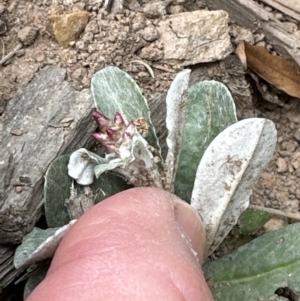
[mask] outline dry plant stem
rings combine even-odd
[[[153,78],[155,78],[154,73],[152,69],[149,65],[144,62],[138,60],[134,60],[130,62],[133,63],[138,63],[144,65],[147,69],[152,77]]]
[[[292,213],[284,212],[280,210],[273,209],[255,205],[250,205],[249,208],[253,209],[267,212],[273,215],[274,215],[278,216],[292,219],[300,221],[300,214],[296,213]]]
[[[175,73],[175,70],[174,70],[170,68],[165,67],[158,65],[152,65],[152,69],[153,68],[163,71],[171,73]]]
[[[84,192],[80,194],[78,194],[78,192],[74,186],[74,181],[70,189],[70,198],[65,201],[65,205],[67,209],[69,216],[71,220],[76,219],[77,219],[82,215],[89,209],[94,205],[94,196],[92,191],[89,186],[85,186],[84,188]]]
[[[16,52],[22,48],[22,44],[18,44],[12,51],[5,56],[4,56],[0,62],[0,66],[13,56]]]

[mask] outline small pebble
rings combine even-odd
[[[300,145],[300,130],[298,129],[294,131],[293,133],[293,137]]]
[[[38,30],[32,27],[28,26],[27,26],[23,28],[18,32],[18,38],[23,45],[28,46],[34,43],[35,40],[38,34]]]
[[[146,17],[151,18],[157,18],[162,16],[166,14],[166,9],[167,3],[164,1],[154,1],[156,2],[151,2],[145,5],[144,10],[143,10]]]
[[[264,8],[266,11],[271,12],[273,9],[271,7],[267,6],[264,7]]]
[[[278,173],[284,173],[288,171],[288,167],[287,162],[282,158],[280,157],[278,158],[276,163],[278,168],[277,169]]]
[[[285,18],[282,13],[278,13],[280,12],[276,13],[275,14],[275,18],[280,21],[284,21],[285,19]]]
[[[159,34],[155,27],[151,26],[146,27],[143,31],[142,29],[141,35],[143,39],[149,42],[155,41],[155,40],[159,38]]]
[[[18,128],[13,128],[10,132],[11,134],[15,136],[19,136],[23,135],[23,130]]]
[[[22,186],[15,186],[15,192],[18,193],[22,192]]]

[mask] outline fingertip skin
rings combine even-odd
[[[54,257],[46,278],[33,292],[26,301],[58,301],[133,300],[187,300],[192,301],[213,300],[202,273],[200,262],[202,261],[205,241],[205,233],[201,221],[196,212],[174,195],[161,189],[144,187],[126,190],[97,204],[81,217],[63,239]]]

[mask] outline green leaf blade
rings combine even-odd
[[[41,229],[35,227],[31,232],[24,237],[21,245],[17,247],[14,257],[14,265],[16,269],[17,269],[25,265],[29,265],[29,264],[40,260],[39,254],[37,259],[33,256],[38,248],[45,243],[47,239],[51,238],[61,228],[49,228],[45,230]],[[43,259],[51,257],[51,250],[50,255],[41,259]]]
[[[239,232],[242,234],[246,235],[251,234],[255,232],[271,219],[272,215],[270,213],[263,211],[252,209],[250,208],[246,210],[246,211],[242,213],[239,219]]]
[[[200,161],[206,149],[215,137],[222,131],[230,125],[237,122],[236,111],[234,102],[230,93],[226,86],[216,81],[204,81],[194,85],[190,88],[186,113],[181,150],[175,183],[175,191],[177,195],[186,201],[190,201],[197,169]]]
[[[280,287],[289,287],[295,294],[300,295],[300,238],[299,234],[300,230],[300,223],[296,223],[272,232],[266,234],[241,247],[235,252],[216,261],[207,263],[203,267],[205,275],[211,288],[216,301],[236,301],[245,300],[250,301],[265,300],[277,300],[274,292]]]
[[[44,193],[45,195],[45,213],[48,226],[52,228],[57,227],[61,227],[66,224],[69,223],[70,219],[64,202],[70,197],[70,188],[73,180],[68,175],[68,166],[70,155],[63,155],[54,160],[49,167],[45,177]],[[111,172],[109,172],[101,175],[98,179],[94,178],[94,183],[90,186],[93,192],[96,204],[106,198],[111,196],[117,193],[132,187],[129,185],[120,177]],[[77,185],[74,187],[80,191],[78,192],[83,192],[83,186]],[[93,155],[90,151],[89,153]]]
[[[46,173],[45,178],[44,190],[45,206],[45,214],[48,226],[48,227],[52,228],[56,227],[60,227],[68,223],[70,219],[65,206],[65,200],[70,197],[70,188],[72,183],[72,179],[68,175],[68,169],[69,155],[64,155],[55,159],[50,165]]]
[[[150,111],[146,98],[143,96],[139,87],[133,79],[125,72],[114,66],[110,66],[99,71],[92,77],[91,88],[95,103],[96,108],[109,118],[113,119],[116,112],[120,112],[127,122],[143,117],[144,117],[149,125],[149,135],[146,139],[150,145],[160,150],[158,139],[153,125],[151,120]]]

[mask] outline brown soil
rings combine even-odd
[[[154,56],[152,61],[146,61],[156,74],[154,79],[144,65],[133,61],[142,60],[139,56],[140,51],[148,42],[140,36],[150,34],[146,29],[151,25],[155,27],[163,15],[154,18],[146,17],[143,9],[148,0],[134,0],[125,2],[125,6],[121,14],[112,14],[100,9],[103,0],[73,0],[73,5],[68,5],[64,0],[37,0],[33,1],[17,0],[5,0],[0,6],[0,34],[0,57],[8,54],[22,41],[22,46],[13,57],[7,60],[0,68],[0,115],[4,113],[7,102],[12,98],[19,88],[27,85],[40,68],[49,64],[59,64],[67,69],[67,79],[77,91],[89,86],[92,75],[97,71],[109,65],[115,65],[127,72],[136,80],[147,98],[151,98],[155,95],[165,93],[168,89],[179,68],[160,61]],[[278,94],[281,105],[268,103],[257,93],[254,83],[248,79],[256,104],[237,113],[242,118],[256,116],[268,118],[275,122],[278,132],[278,142],[273,159],[255,187],[251,202],[255,204],[291,212],[299,212],[300,188],[297,184],[300,177],[300,133],[299,129],[300,119],[300,105],[299,100]],[[89,23],[75,42],[70,44],[68,48],[62,48],[47,30],[49,16],[53,11],[72,12],[86,9],[89,13]],[[183,1],[177,0],[170,3],[165,9],[167,14],[203,9],[205,1]],[[28,25],[33,31],[25,33],[21,31]],[[6,300],[21,300],[10,295]],[[4,22],[7,27],[1,35]]]

